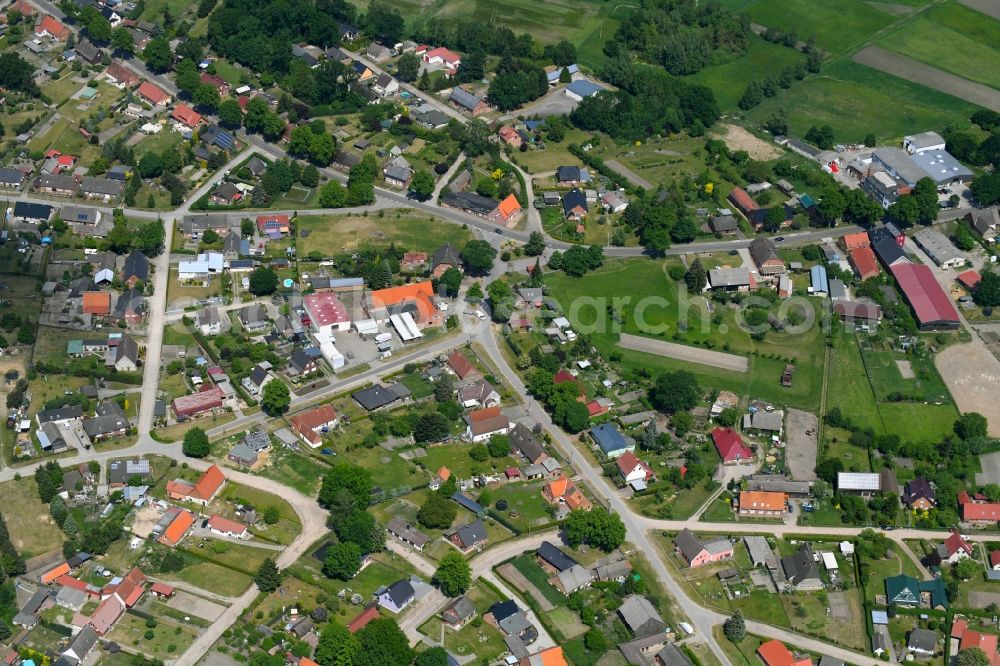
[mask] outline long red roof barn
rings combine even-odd
[[[925,265],[905,263],[893,265],[890,269],[910,305],[921,328],[928,329],[957,328],[959,323],[958,314],[951,300],[937,281],[931,269]]]

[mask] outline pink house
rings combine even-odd
[[[693,568],[729,559],[734,556],[733,544],[729,540],[719,539],[705,544],[689,529],[685,528],[677,536],[674,541],[676,552]]]

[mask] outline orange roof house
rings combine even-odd
[[[145,586],[148,581],[143,572],[137,566],[129,572],[118,586],[116,593],[126,607],[131,608],[138,602],[145,590]]]
[[[49,584],[64,575],[69,574],[70,570],[68,563],[64,562],[40,576],[40,582],[44,584]]]
[[[153,83],[145,80],[136,90],[136,95],[142,98],[154,106],[168,102],[171,98],[166,92]]]
[[[17,2],[13,3],[8,9],[19,14],[23,17],[31,17],[37,15],[37,10],[25,0],[17,0]]]
[[[592,504],[573,483],[572,480],[565,476],[561,476],[545,485],[542,491],[544,497],[550,502],[555,503],[560,502],[565,504],[569,509],[573,510],[577,509],[588,510],[591,508]]]
[[[99,636],[103,636],[110,631],[126,609],[124,603],[115,595],[111,595],[103,600],[94,612],[90,620],[90,624]]]
[[[518,666],[568,666],[563,650],[559,645],[554,647],[547,648],[526,657],[521,658],[518,662]]]
[[[763,514],[783,514],[786,508],[786,498],[784,493],[764,491],[741,491],[739,497],[739,513],[744,515]]]
[[[158,540],[161,544],[169,546],[175,546],[183,537],[195,522],[195,516],[192,512],[180,509]]]
[[[90,314],[98,316],[109,316],[111,309],[111,296],[109,292],[84,292],[82,299],[82,312],[85,314]]]
[[[417,323],[422,326],[439,325],[442,321],[433,302],[434,290],[431,281],[425,281],[368,292],[366,306],[370,317],[383,321],[389,319],[390,309],[394,311],[402,310],[409,311]]]
[[[982,278],[980,273],[974,270],[968,270],[958,275],[956,279],[961,284],[968,289],[971,290],[975,289],[978,285]]]
[[[197,128],[203,120],[201,115],[185,104],[177,104],[170,116],[181,124],[193,129]]]
[[[292,429],[315,448],[322,442],[322,429],[334,427],[339,417],[331,404],[326,404],[295,415],[291,420]]]
[[[35,34],[40,37],[48,36],[60,41],[65,40],[69,34],[69,29],[55,18],[47,14],[38,25],[35,30]]]
[[[844,248],[849,252],[856,249],[862,248],[866,248],[870,246],[870,240],[868,234],[862,231],[857,233],[847,234],[842,238]]]
[[[514,194],[510,194],[502,201],[498,205],[487,217],[492,221],[498,223],[506,224],[516,215],[521,211],[521,205]]]
[[[447,360],[449,368],[457,375],[460,380],[473,379],[480,376],[479,372],[463,353],[459,350],[454,350]]]
[[[811,666],[812,663],[810,658],[795,659],[790,650],[780,641],[773,639],[760,645],[757,650],[757,653],[766,666]]]
[[[183,480],[174,480],[167,483],[167,495],[171,499],[196,502],[206,506],[212,500],[225,483],[225,477],[222,471],[218,466],[213,464],[194,484]]]
[[[862,280],[866,280],[872,277],[877,277],[880,272],[879,264],[872,249],[867,246],[850,250],[848,254],[849,260],[855,271]]]
[[[209,518],[207,525],[211,531],[239,538],[241,538],[248,533],[248,529],[245,524],[231,520],[217,514],[215,514]]]
[[[150,588],[150,592],[155,595],[163,597],[169,597],[173,595],[175,591],[174,587],[162,582],[154,582]]]

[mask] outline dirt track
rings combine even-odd
[[[989,16],[997,20],[1000,20],[1000,5],[994,0],[959,0],[960,3],[966,6]]]
[[[857,62],[915,83],[923,85],[992,110],[1000,112],[1000,92],[988,86],[970,81],[907,57],[876,46],[868,46],[854,55],[853,59]]]
[[[498,568],[499,573],[523,592],[530,594],[538,604],[540,608],[543,612],[548,612],[556,608],[544,595],[540,590],[524,576],[511,564],[505,564]]]
[[[989,435],[996,437],[1000,436],[1000,403],[996,399],[996,387],[1000,381],[1000,363],[981,342],[975,342],[966,344],[952,345],[937,355],[935,362],[937,368],[947,385],[960,412],[977,412],[985,416],[989,423]]]
[[[684,345],[628,334],[622,334],[618,343],[620,347],[667,357],[689,362],[712,366],[736,372],[746,372],[748,368],[748,359],[741,356]]]
[[[616,160],[606,160],[605,165],[621,175],[634,185],[651,191],[655,188],[654,184],[634,172],[625,166],[620,162]]]

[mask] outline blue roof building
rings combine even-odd
[[[817,265],[811,268],[810,273],[812,293],[814,295],[826,296],[829,292],[829,283],[825,266]]]
[[[568,84],[565,91],[568,96],[579,101],[587,97],[592,97],[605,89],[592,81],[581,79]]]
[[[603,423],[591,429],[590,433],[595,442],[604,453],[609,457],[616,458],[626,452],[634,450],[634,444],[627,440],[617,428],[612,423]]]
[[[468,496],[460,492],[455,492],[450,498],[455,501],[463,507],[478,515],[485,512],[485,508]]]

